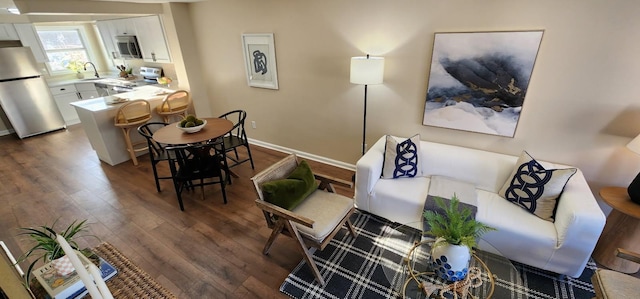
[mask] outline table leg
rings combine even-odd
[[[637,273],[640,269],[640,264],[639,264],[617,257],[615,252],[617,248],[625,249],[636,252],[640,252],[640,220],[613,209],[608,217],[602,234],[593,253],[593,258],[599,263],[613,270],[624,273]]]

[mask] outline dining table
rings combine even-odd
[[[182,145],[198,144],[221,137],[228,133],[232,130],[234,125],[230,120],[222,118],[201,118],[207,122],[204,127],[199,131],[190,133],[184,131],[178,127],[178,122],[172,123],[157,130],[152,136],[155,141],[164,144],[177,146]],[[238,176],[235,172],[228,170],[230,175],[237,178]]]
[[[227,119],[219,118],[203,118],[206,122],[205,126],[200,131],[192,133],[187,133],[178,127],[178,122],[172,123],[157,130],[152,137],[155,141],[163,144],[174,145],[182,145],[195,144],[218,138],[233,130],[233,123]]]

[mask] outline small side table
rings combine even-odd
[[[605,187],[600,190],[599,194],[606,203],[613,208],[607,219],[602,235],[600,237],[593,253],[593,258],[599,263],[613,270],[624,273],[637,273],[640,269],[640,265],[636,263],[615,256],[616,247],[636,252],[640,252],[640,205],[632,202],[625,187]]]

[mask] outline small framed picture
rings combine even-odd
[[[274,35],[271,33],[262,33],[258,34],[242,34],[242,40],[247,80],[248,86],[255,87],[273,89],[278,89],[276,59],[274,43]]]

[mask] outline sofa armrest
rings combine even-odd
[[[555,225],[558,232],[558,247],[566,243],[571,243],[570,240],[576,238],[583,240],[588,237],[594,241],[593,246],[599,238],[605,223],[606,219],[582,173],[579,169],[569,181],[565,187],[559,199],[556,212]]]
[[[386,137],[382,136],[356,163],[355,188],[354,195],[357,208],[367,211],[369,211],[369,195],[382,174],[382,170],[384,159],[384,152]]]
[[[600,208],[587,183],[582,172],[578,169],[577,171],[568,182],[559,200],[555,216],[555,225],[558,236],[558,242],[557,246],[561,248],[577,246],[583,247],[581,251],[587,250],[592,251],[605,225],[606,217]]]

